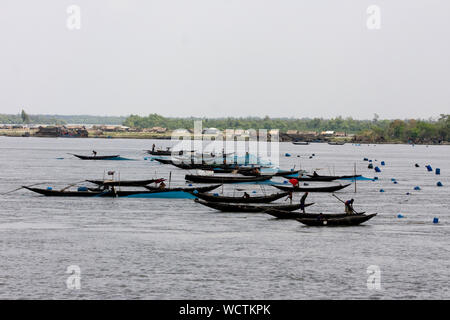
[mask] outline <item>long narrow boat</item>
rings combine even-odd
[[[84,160],[113,160],[120,157],[120,155],[115,155],[97,156],[85,156],[83,155],[71,154],[78,158]]]
[[[155,191],[146,190],[142,191],[138,190],[118,190],[114,191],[110,190],[100,190],[78,191],[60,191],[49,189],[38,188],[22,186],[26,189],[45,196],[56,197],[116,197],[139,198],[175,198],[196,199],[193,195],[187,192],[182,191],[164,190],[153,190]]]
[[[252,177],[244,176],[219,176],[211,175],[213,176],[201,175],[197,175],[189,174],[185,175],[185,179],[189,181],[203,183],[228,183],[251,182],[257,182],[270,180],[273,176],[250,176]]]
[[[276,171],[268,173],[268,175],[277,176],[282,176],[299,174],[300,170],[280,170]],[[246,176],[257,176],[266,175],[264,172],[260,173],[255,173],[254,169],[252,168],[242,168],[238,169],[238,173],[239,173]]]
[[[268,209],[275,209],[287,211],[292,211],[300,209],[300,204],[286,205],[257,205],[237,204],[233,204],[213,202],[209,202],[197,199],[195,199],[195,202],[211,208],[225,212],[263,212]],[[305,204],[305,207],[313,205],[313,203]]]
[[[288,195],[287,191],[282,193],[278,193],[265,196],[255,196],[247,198],[241,197],[221,196],[217,196],[210,194],[205,193],[201,193],[193,194],[197,197],[203,200],[210,202],[214,202],[235,203],[269,203],[279,199]]]
[[[327,186],[321,187],[308,187],[310,186],[304,187],[306,186],[300,187],[294,187],[275,185],[271,185],[283,191],[290,192],[334,192],[342,189],[347,187],[352,184],[346,184],[344,185]]]
[[[375,213],[373,214],[365,215],[348,215],[344,217],[330,218],[301,218],[295,219],[299,222],[308,226],[353,226],[358,225],[372,218],[378,214]]]
[[[186,192],[193,193],[196,191],[195,195],[196,197],[197,193],[202,193],[211,191],[221,186],[221,184],[216,184],[216,185],[197,187],[183,187],[167,188],[167,187],[163,189],[161,190],[169,191],[182,191]],[[159,187],[145,186],[145,188],[151,191],[155,191],[160,190],[162,189],[157,188]]]
[[[159,179],[138,180],[124,180],[120,181],[116,180],[87,180],[85,181],[90,182],[97,185],[104,186],[145,186],[149,184],[163,182],[161,181],[165,181],[165,179]]]
[[[328,175],[307,175],[311,180],[309,181],[331,181],[340,179],[344,179],[357,178],[362,176],[360,175],[344,175],[338,176]]]
[[[158,156],[167,156],[178,155],[182,155],[186,152],[190,152],[189,151],[185,151],[181,150],[182,151],[163,150],[146,150],[148,154]]]
[[[312,213],[292,212],[283,210],[275,209],[268,209],[263,212],[280,219],[288,219],[307,218],[311,218],[315,219],[319,217],[321,215],[318,213]],[[338,214],[322,214],[323,219],[324,218],[339,218],[348,216],[348,214],[344,213],[340,213]],[[366,212],[362,212],[357,215],[361,215],[365,213]]]
[[[292,144],[297,145],[309,145],[309,142],[303,141],[293,141]]]

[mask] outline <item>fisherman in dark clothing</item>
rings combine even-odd
[[[290,204],[292,204],[293,196],[293,192],[291,191],[289,191],[287,198],[286,197],[285,201],[289,199],[290,200]]]
[[[314,177],[317,177],[318,175],[316,171],[314,171],[313,174]]]
[[[243,198],[250,198],[250,195],[246,192],[244,192]]]
[[[155,146],[156,147],[154,143],[152,146],[152,152],[156,151],[155,150]]]
[[[94,156],[94,158],[97,154],[97,153],[94,149],[92,152]]]
[[[350,200],[345,201],[345,210],[346,214],[354,214],[355,212],[353,208],[354,199],[353,198]]]
[[[300,208],[304,214],[305,212],[305,202],[308,195],[308,192],[304,192],[306,193],[301,197],[300,202]]]

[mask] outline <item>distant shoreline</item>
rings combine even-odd
[[[172,134],[139,133],[134,133],[114,132],[110,134],[96,135],[90,135],[86,137],[80,137],[76,136],[66,137],[45,136],[25,135],[25,131],[19,131],[5,133],[0,130],[0,136],[9,137],[41,138],[51,138],[74,139],[72,138],[83,139],[89,138],[98,139],[124,139],[167,140],[171,140]],[[341,138],[337,139],[328,139],[321,141],[307,141],[311,144],[326,144],[329,142],[334,142],[339,141],[348,144],[394,144],[417,145],[450,145],[450,142],[434,143],[430,142],[426,143],[410,143],[399,141],[360,141]],[[293,142],[295,139],[287,137],[283,134],[282,137],[280,135],[280,142]],[[297,147],[301,148],[302,144]]]

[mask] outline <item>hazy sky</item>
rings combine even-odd
[[[450,1],[444,0],[308,0],[70,0],[0,0],[0,113],[18,113],[22,107],[29,113],[115,115],[158,113],[167,116],[236,116],[333,117],[338,115],[371,119],[376,112],[382,118],[435,117],[442,113],[450,113]],[[377,5],[381,10],[381,29],[369,30],[366,23],[369,16],[366,11],[369,5]],[[81,30],[69,30],[67,26],[69,5],[78,5],[81,10]]]

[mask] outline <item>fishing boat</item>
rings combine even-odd
[[[283,191],[292,192],[334,192],[340,190],[349,186],[352,184],[339,185],[341,184],[333,186],[313,187],[307,186],[300,187],[300,186],[294,187],[275,185],[271,185]]]
[[[265,196],[255,196],[247,198],[243,197],[221,196],[204,193],[198,193],[194,195],[203,200],[210,202],[236,203],[269,203],[279,199],[288,195],[287,191],[282,193],[278,193]]]
[[[85,180],[88,182],[101,186],[145,186],[149,184],[155,183],[159,183],[166,180],[162,178],[160,179],[136,180]]]
[[[310,181],[331,181],[341,179],[348,179],[361,177],[361,175],[343,175],[339,176],[333,175],[321,175],[315,174],[306,176],[310,178],[309,182]],[[306,177],[303,181],[308,181]]]
[[[360,224],[371,219],[378,214],[376,213],[372,214],[364,215],[366,214],[358,215],[348,215],[344,217],[340,217],[326,218],[322,217],[312,218],[297,218],[296,220],[305,225],[310,226],[355,226]]]
[[[212,202],[204,201],[199,199],[195,199],[194,201],[205,206],[221,211],[226,212],[263,212],[268,209],[277,209],[287,211],[291,211],[296,210],[300,208],[300,204],[282,205],[260,205],[234,204],[222,203],[216,202]],[[313,203],[305,204],[305,207],[313,205]]]
[[[194,193],[195,191],[195,196],[199,193],[203,193],[211,191],[221,186],[221,184],[216,184],[216,185],[197,187],[181,187],[169,188],[165,187],[164,189],[160,189],[157,187],[149,186],[145,186],[145,188],[151,191],[163,190],[166,191],[181,191],[185,192]]]
[[[119,155],[115,155],[97,156],[88,156],[75,154],[71,154],[74,156],[80,159],[85,160],[115,160],[121,156]]]
[[[142,190],[144,191],[136,190],[114,190],[110,189],[106,190],[92,190],[86,189],[86,191],[80,191],[54,190],[50,188],[37,188],[24,186],[22,187],[28,190],[45,196],[54,197],[115,197],[138,198],[175,198],[196,199],[193,195],[187,192],[181,191],[174,191],[169,189],[165,190]]]
[[[197,175],[189,174],[184,177],[188,181],[203,183],[232,183],[253,182],[257,182],[270,180],[273,176],[228,176],[220,175],[222,176],[212,175]]]
[[[333,141],[335,142],[331,141],[327,143],[330,145],[344,145],[345,143],[346,142],[338,141]]]
[[[320,215],[320,213],[313,213],[293,212],[276,209],[268,209],[263,212],[280,219],[287,219],[308,218],[317,219]],[[344,213],[341,213],[337,214],[322,214],[322,217],[327,218],[339,218],[348,216],[348,214]],[[360,215],[365,213],[366,212],[362,212],[358,214]]]
[[[297,145],[309,145],[309,142],[303,141],[293,141],[292,144]]]
[[[283,177],[289,175],[294,175],[299,174],[301,170],[280,170],[271,172],[271,171],[266,172],[262,171],[261,172],[261,168],[240,168],[239,170],[238,168],[238,173],[247,176],[257,176],[266,175],[279,176]],[[254,169],[258,169],[257,171]]]

